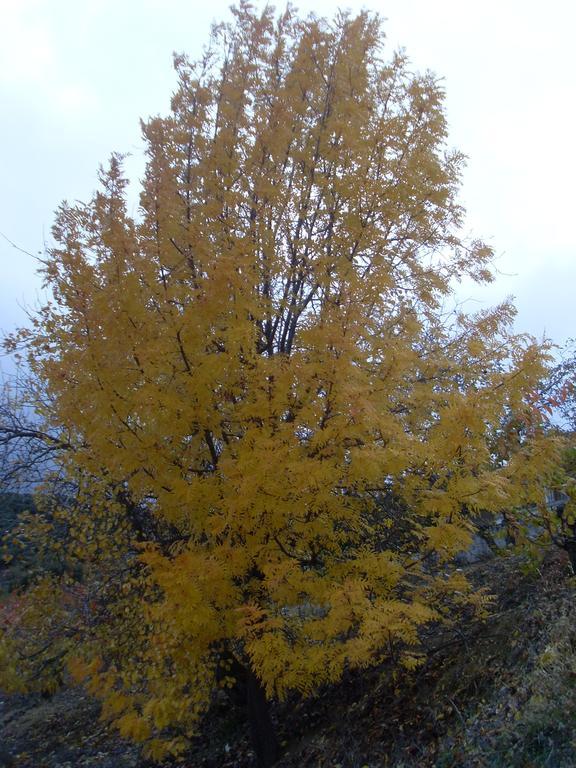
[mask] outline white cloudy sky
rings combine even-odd
[[[573,37],[576,26],[576,4],[569,0],[549,0],[545,3],[528,0],[349,0],[340,4],[322,0],[300,0],[300,11],[331,15],[338,6],[376,10],[388,19],[385,28],[390,51],[403,45],[417,70],[429,68],[444,78],[451,143],[470,156],[462,191],[470,233],[488,239],[498,254],[499,279],[489,289],[465,288],[471,310],[515,294],[519,312],[516,329],[562,341],[576,335],[574,312],[576,264],[575,204],[576,156],[576,57]],[[227,17],[229,0],[84,0],[0,0],[0,233],[29,252],[38,253],[49,240],[53,212],[61,200],[88,199],[95,186],[97,168],[114,150],[133,153],[127,169],[136,181],[143,167],[138,118],[167,111],[175,81],[171,63],[173,50],[197,54],[207,38],[210,22]],[[33,259],[16,250],[0,237],[0,331],[8,332],[26,320],[22,307],[35,305],[40,289]]]

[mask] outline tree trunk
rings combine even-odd
[[[572,538],[564,540],[563,548],[567,552],[573,572],[576,574],[576,539]]]
[[[246,700],[253,745],[255,750],[259,768],[270,768],[276,763],[280,756],[280,750],[273,723],[271,718],[269,704],[263,686],[258,678],[251,669],[246,668]]]

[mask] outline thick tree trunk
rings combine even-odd
[[[276,763],[280,756],[280,750],[273,723],[271,718],[269,704],[263,687],[259,679],[249,667],[246,671],[246,702],[253,744],[256,754],[259,768],[270,768]]]

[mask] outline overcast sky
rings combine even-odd
[[[575,335],[576,241],[575,227],[576,125],[576,4],[568,0],[549,0],[545,3],[528,0],[374,0],[362,3],[350,0],[339,7],[375,10],[387,19],[385,26],[389,51],[404,47],[416,70],[430,69],[444,79],[451,144],[470,156],[460,197],[468,210],[467,230],[488,240],[495,249],[500,277],[488,290],[468,285],[462,295],[471,311],[515,295],[518,309],[517,330],[550,337],[560,343]],[[210,22],[228,18],[228,0],[84,0],[0,0],[0,233],[27,251],[39,253],[49,241],[54,210],[62,200],[88,200],[95,187],[98,165],[105,162],[112,151],[130,152],[127,171],[136,183],[144,167],[138,118],[167,112],[175,80],[171,53],[185,51],[195,58],[208,38]],[[0,331],[8,332],[27,320],[22,307],[33,307],[41,294],[34,261],[0,237]],[[323,0],[298,2],[299,11],[331,16],[339,4]]]

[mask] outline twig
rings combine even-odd
[[[27,255],[36,260],[40,260],[38,256],[24,249],[17,245],[11,240],[2,232],[0,230],[0,236],[10,244],[14,248],[24,254]]]
[[[448,701],[452,706],[458,717],[462,725],[464,732],[464,737],[467,742],[467,728],[466,723],[461,712],[452,698],[448,697]]]

